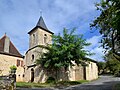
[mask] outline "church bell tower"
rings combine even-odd
[[[28,31],[29,37],[29,48],[32,48],[39,45],[45,45],[47,43],[51,43],[51,39],[50,41],[51,37],[51,34],[52,36],[53,32],[49,31],[44,21],[42,16],[41,15],[37,23],[36,27],[34,27],[29,33]]]
[[[37,72],[39,72],[36,70],[38,70],[36,65],[35,63],[36,59],[38,59],[40,55],[40,52],[43,52],[43,49],[39,47],[39,45],[43,45],[50,44],[52,43],[52,39],[51,34],[52,36],[53,32],[49,31],[44,21],[42,16],[41,15],[36,25],[32,30],[28,32],[29,36],[29,48],[27,52],[26,51],[25,59],[25,63],[26,67],[25,74],[28,76],[25,76],[25,80],[28,81],[34,82],[38,82],[38,77],[35,76],[39,76]]]

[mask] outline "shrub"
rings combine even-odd
[[[17,70],[17,67],[14,65],[9,68],[12,70]]]
[[[47,81],[46,79],[46,83],[55,83],[55,78],[51,77],[48,77]]]
[[[14,73],[15,73],[17,69],[18,68],[14,65],[10,67],[10,69],[11,71],[9,72]]]

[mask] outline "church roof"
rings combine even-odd
[[[5,42],[6,37],[7,39],[6,33],[0,40],[0,54],[10,55],[10,56],[23,57],[16,48],[10,40],[9,47],[9,52],[5,52],[4,50]]]
[[[47,26],[46,26],[44,21],[42,17],[42,15],[39,19],[39,20],[36,26],[41,27],[47,30],[48,30]]]
[[[53,32],[49,31],[44,21],[42,16],[40,16],[40,17],[35,28],[34,28],[30,31],[27,33],[29,34],[35,30],[36,28],[40,28],[48,32],[53,34]]]

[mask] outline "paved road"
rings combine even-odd
[[[27,88],[25,89],[26,88],[16,89],[19,90],[115,90],[113,89],[115,84],[120,83],[120,77],[118,78],[119,77],[107,76],[100,76],[100,78],[99,79],[85,84],[81,84],[69,87],[62,89],[56,89],[50,88],[52,89],[46,88],[38,88],[34,89],[36,88],[32,89]]]
[[[99,76],[101,77],[97,80],[93,81],[89,83],[78,85],[72,86],[65,89],[62,90],[114,90],[114,88],[115,84],[120,83],[120,77],[118,78],[119,77],[107,76]]]

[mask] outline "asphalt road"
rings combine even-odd
[[[19,88],[16,90],[114,90],[114,88],[115,84],[120,83],[120,77],[106,76],[100,76],[100,78],[94,81],[88,83],[76,85],[61,89],[57,89],[56,87],[56,89],[50,88],[31,88],[33,89],[29,88]]]
[[[72,86],[65,89],[62,90],[114,90],[114,88],[115,84],[120,83],[120,77],[106,76],[100,76],[100,78],[94,81],[84,84]]]

